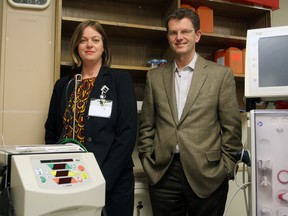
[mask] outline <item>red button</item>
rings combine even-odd
[[[79,165],[78,168],[80,171],[84,171],[85,169],[83,165]]]

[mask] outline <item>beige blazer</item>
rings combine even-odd
[[[155,185],[161,178],[164,174],[172,160],[176,144],[178,143],[180,150],[180,156],[184,171],[189,182],[192,188],[198,196],[204,198],[209,196],[212,192],[216,190],[226,177],[233,178],[235,159],[231,156],[242,149],[241,136],[241,119],[236,94],[235,81],[231,69],[207,60],[198,55],[191,85],[186,103],[180,120],[178,121],[176,101],[174,73],[173,70],[173,63],[169,63],[159,68],[150,70],[147,74],[145,93],[142,110],[140,117],[138,146],[139,156],[144,170],[147,175],[151,185]]]

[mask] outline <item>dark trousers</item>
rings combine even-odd
[[[174,159],[166,173],[160,181],[154,186],[149,186],[149,190],[152,208],[154,216],[219,216],[223,216],[224,211],[227,197],[228,189],[228,181],[227,179],[222,183],[218,189],[207,198],[201,198],[197,196],[191,188],[186,178],[180,160]]]
[[[133,216],[134,204],[134,187],[135,183],[133,171],[133,168],[129,169],[127,169],[121,176],[115,184],[115,185],[112,190],[113,191],[106,191],[106,202],[105,207],[102,212],[102,216]]]

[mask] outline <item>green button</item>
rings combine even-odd
[[[46,178],[42,176],[41,175],[40,179],[42,183],[45,183],[46,182]]]

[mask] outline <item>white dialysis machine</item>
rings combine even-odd
[[[251,159],[252,157],[251,165],[251,179],[252,183],[251,189],[252,194],[251,198],[252,206],[252,216],[288,216],[288,161],[287,157],[288,149],[288,110],[252,110],[250,111]]]
[[[248,128],[248,133],[249,143],[251,150],[251,200],[252,207],[250,208],[252,216],[288,216],[288,161],[287,157],[288,149],[288,110],[280,109],[273,109],[272,102],[283,102],[288,100],[288,77],[287,73],[288,61],[288,26],[278,26],[276,27],[250,29],[247,32],[245,66],[245,87],[246,109],[249,115]],[[256,110],[256,102],[268,102],[267,110],[261,109]]]
[[[105,202],[105,181],[93,153],[86,152],[79,146],[75,144],[70,144],[62,145],[54,144],[52,145],[18,146],[13,146],[0,150],[0,158],[1,178],[0,215],[11,216],[13,215],[20,216],[100,216]]]

